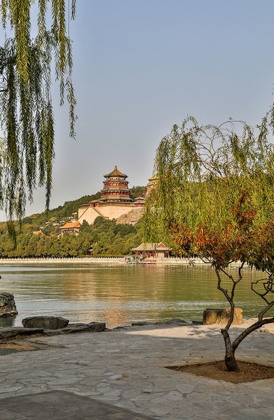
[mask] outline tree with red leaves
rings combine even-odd
[[[265,324],[274,322],[274,316],[265,317],[274,305],[273,294],[274,252],[274,147],[268,140],[269,130],[269,118],[267,114],[259,127],[253,129],[243,122],[231,120],[219,126],[199,126],[195,118],[187,118],[180,127],[175,124],[170,135],[163,138],[157,151],[155,162],[155,173],[159,179],[147,202],[144,222],[146,239],[153,242],[157,240],[165,234],[174,245],[178,254],[190,258],[196,255],[214,267],[217,278],[217,287],[224,295],[230,306],[230,318],[226,326],[221,331],[225,344],[225,363],[228,371],[238,371],[235,352],[242,340],[253,331]],[[266,304],[258,316],[258,321],[245,330],[232,342],[229,331],[234,318],[235,305],[234,300],[236,288],[242,278],[243,265],[265,272],[268,277],[251,284],[252,290],[261,296]],[[237,276],[230,269],[230,264],[238,262]],[[229,291],[224,283],[228,279],[231,286]]]

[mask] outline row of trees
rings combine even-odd
[[[91,226],[84,222],[80,231],[80,235],[69,234],[67,233],[61,236],[45,236],[41,234],[37,235],[23,232],[16,235],[16,245],[13,238],[6,232],[1,235],[0,250],[0,257],[4,258],[21,257],[19,258],[75,257],[82,257],[90,255],[90,249],[93,248],[93,256],[117,256],[129,254],[132,248],[140,244],[142,235],[140,223],[136,226],[126,225],[118,225],[113,221],[106,220],[99,216],[95,221],[94,225]]]
[[[274,257],[274,148],[268,139],[272,122],[271,115],[267,115],[255,130],[243,122],[230,121],[220,126],[199,126],[195,118],[189,118],[183,122],[181,127],[175,125],[170,135],[163,138],[157,152],[155,164],[155,172],[158,177],[158,184],[154,189],[147,204],[144,224],[147,241],[156,242],[164,233],[174,241],[178,254],[189,257],[196,255],[214,267],[217,278],[217,287],[224,294],[231,308],[229,321],[221,331],[225,344],[225,362],[228,370],[237,371],[238,367],[235,357],[235,352],[242,340],[253,331],[265,324],[274,322],[273,312],[270,316],[274,303],[273,297]],[[232,341],[228,330],[233,322],[235,305],[234,300],[237,286],[242,279],[242,270],[244,265],[264,271],[266,275],[261,281],[251,284],[252,290],[262,297],[263,306],[256,322]],[[232,275],[229,267],[232,262],[240,262],[237,276]]]

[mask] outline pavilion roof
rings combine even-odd
[[[136,248],[133,248],[132,251],[149,251],[147,252],[156,251],[169,251],[173,249],[165,246],[162,242],[159,243],[143,243]]]
[[[104,177],[119,176],[123,177],[127,177],[127,175],[122,173],[118,170],[117,166],[115,164],[114,170],[108,174],[104,175]]]
[[[61,229],[77,228],[78,228],[82,227],[81,226],[80,222],[76,221],[77,222],[71,222],[67,223],[64,225],[59,228]]]

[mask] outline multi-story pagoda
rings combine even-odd
[[[101,198],[98,200],[94,200],[87,204],[82,204],[78,210],[78,220],[81,224],[85,221],[90,224],[93,224],[95,220],[98,216],[113,220],[113,219],[117,220],[122,216],[128,214],[134,210],[134,214],[130,218],[130,222],[126,221],[126,223],[131,223],[132,219],[139,220],[136,213],[140,212],[141,215],[145,199],[144,197],[139,197],[135,200],[132,199],[128,186],[127,175],[120,172],[116,165],[114,170],[106,175],[104,175],[105,180],[103,182],[104,185],[101,191]]]
[[[118,169],[116,165],[114,170],[108,174],[104,175],[106,181],[103,181],[104,185],[103,189],[101,191],[101,197],[98,201],[98,203],[106,205],[124,205],[131,204],[133,200],[130,196],[130,191],[128,187],[127,175],[122,173]]]

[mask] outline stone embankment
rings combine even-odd
[[[53,264],[118,264],[126,264],[125,257],[105,257],[99,258],[95,257],[81,258],[71,257],[73,258],[0,258],[0,264]],[[181,258],[171,257],[169,258],[149,258],[145,260],[145,263],[151,264],[162,265],[190,265],[210,266],[210,263],[205,263],[201,258],[195,258],[191,260],[185,258]],[[241,264],[237,262],[229,264],[232,267],[237,267]]]
[[[20,338],[27,336],[34,336],[38,335],[43,336],[52,336],[65,334],[89,332],[100,332],[105,331],[106,327],[105,323],[101,322],[91,322],[87,324],[83,323],[69,323],[69,320],[65,319],[61,317],[45,316],[39,316],[37,317],[31,317],[23,319],[22,323],[24,327],[9,327],[0,329],[0,344],[5,341],[9,339]]]

